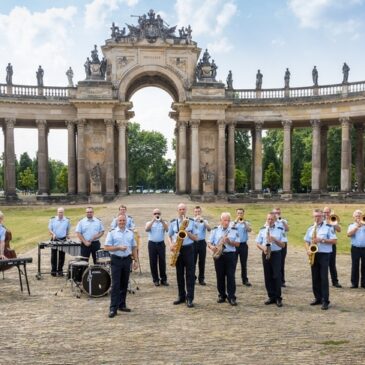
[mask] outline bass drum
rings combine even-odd
[[[111,276],[108,269],[104,266],[96,265],[92,265],[83,273],[82,282],[82,287],[85,292],[91,297],[101,297],[108,294],[109,289],[111,285]]]

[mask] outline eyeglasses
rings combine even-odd
[[[153,215],[160,215],[162,213],[153,213]]]
[[[93,213],[93,211],[86,211],[87,214]]]

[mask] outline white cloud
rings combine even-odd
[[[106,18],[111,12],[117,10],[122,3],[126,4],[129,8],[137,4],[139,0],[93,0],[93,1],[85,5],[85,28],[90,29],[90,28],[101,27],[103,26]]]
[[[286,42],[282,39],[274,39],[271,41],[271,45],[274,47],[282,47],[286,45]]]
[[[226,53],[230,51],[233,47],[231,43],[229,43],[228,39],[224,37],[222,38],[210,43],[208,43],[207,47],[210,53],[211,54],[222,53]]]
[[[175,6],[178,18],[178,26],[186,26],[190,24],[193,30],[193,35],[211,34],[216,35],[220,35],[228,24],[236,12],[237,8],[233,1],[215,0],[203,0],[198,4],[196,0],[177,0]]]

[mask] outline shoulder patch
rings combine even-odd
[[[275,227],[278,229],[283,230],[283,227]]]
[[[237,228],[235,227],[231,227],[231,230],[237,230]]]
[[[173,222],[176,221],[176,218],[175,218],[171,220],[170,221],[171,224]]]
[[[333,228],[333,226],[329,224],[326,224],[327,227],[329,227]]]

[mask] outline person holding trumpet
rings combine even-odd
[[[332,284],[334,287],[338,288],[342,288],[342,286],[339,282],[338,277],[336,266],[336,261],[337,245],[333,245],[332,248],[332,252],[330,255],[329,267]],[[324,207],[323,212],[325,221],[332,226],[335,232],[341,232],[341,228],[339,224],[339,219],[337,215],[331,214],[331,209],[328,207]]]
[[[355,210],[353,214],[354,223],[350,224],[347,232],[347,236],[351,238],[351,258],[352,262],[351,273],[351,288],[358,288],[359,284],[359,279],[360,259],[361,261],[361,287],[365,289],[365,217],[361,210]]]
[[[279,307],[282,307],[281,284],[282,284],[281,273],[281,257],[282,259],[281,251],[285,244],[285,240],[283,228],[275,226],[275,216],[272,212],[267,215],[265,226],[260,229],[256,239],[257,246],[262,252],[262,260],[264,272],[265,286],[268,294],[268,298],[264,303],[266,305],[275,304]]]
[[[323,211],[320,209],[314,209],[313,214],[314,224],[309,227],[304,237],[306,251],[311,263],[312,288],[315,299],[309,304],[313,306],[322,304],[321,310],[327,310],[329,307],[329,289],[328,272],[330,256],[333,246],[337,244],[337,238],[332,226],[327,223],[323,220]]]
[[[154,285],[159,286],[160,284],[164,286],[168,286],[166,271],[166,248],[164,240],[164,236],[168,229],[168,225],[166,221],[162,220],[161,215],[161,210],[157,208],[153,210],[153,219],[146,223],[145,230],[148,234],[148,249],[151,273]]]

